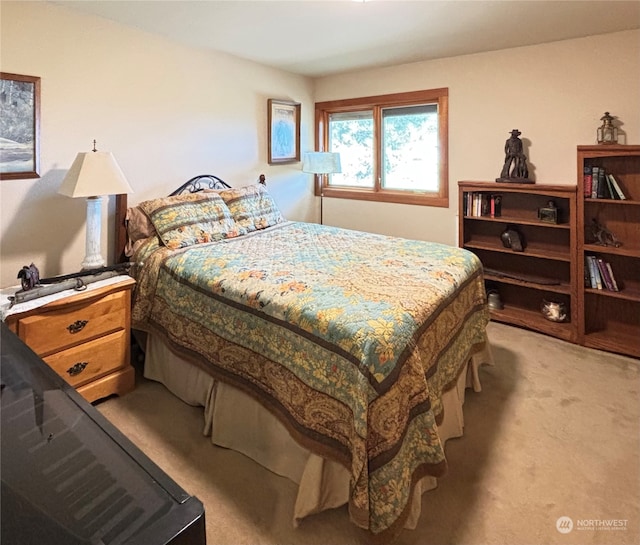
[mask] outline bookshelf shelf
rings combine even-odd
[[[640,201],[636,200],[631,200],[629,199],[623,200],[605,199],[607,198],[597,199],[585,198],[585,205],[596,204],[614,204],[617,206],[636,206],[640,205]]]
[[[577,146],[577,171],[578,191],[577,214],[577,248],[578,278],[585,278],[585,257],[591,255],[601,258],[610,264],[620,291],[613,291],[582,287],[578,291],[578,339],[580,343],[591,347],[640,358],[640,145],[601,145],[597,146]],[[594,181],[588,179],[588,173],[595,169],[614,176],[627,199],[622,200],[610,198],[594,198],[589,192],[589,186]],[[605,246],[592,243],[591,226],[594,219],[616,236],[621,246]]]
[[[586,253],[604,254],[617,255],[640,258],[640,246],[628,245],[619,247],[609,246],[604,246],[592,244],[584,244],[583,249]]]
[[[630,301],[640,302],[640,290],[636,289],[624,289],[618,292],[607,290],[602,289],[602,290],[590,288],[585,288],[585,294],[590,295],[617,298]]]
[[[576,234],[575,230],[576,206],[576,185],[526,184],[511,184],[476,181],[459,181],[459,245],[477,254],[485,269],[485,282],[487,290],[497,290],[504,305],[502,310],[491,309],[492,320],[523,327],[575,343],[578,339],[576,268]],[[561,323],[551,321],[542,316],[541,307],[544,300],[564,303],[568,310],[568,319]],[[525,242],[524,252],[518,252],[502,244],[501,235],[508,226],[515,226]],[[543,222],[538,218],[540,208],[547,208],[550,200],[557,206],[558,223]],[[488,199],[499,194],[501,204],[500,215],[490,216],[491,206],[485,206],[483,215],[482,199]],[[480,201],[479,206],[474,205],[474,198]]]
[[[524,258],[528,257],[537,258],[570,262],[573,257],[568,251],[541,247],[537,248],[528,245],[526,249],[520,255]],[[472,240],[465,243],[465,248],[481,250],[485,250],[505,253],[511,255],[515,252],[509,248],[506,248],[494,243],[483,242]]]
[[[537,226],[552,229],[570,229],[570,225],[567,223],[554,224],[541,222],[540,220],[528,220],[516,217],[503,216],[498,217],[484,216],[467,216],[468,220],[475,221],[496,222],[501,223],[508,223]]]
[[[574,337],[573,328],[572,324],[567,322],[561,323],[551,322],[543,317],[539,310],[513,305],[505,305],[504,309],[500,310],[492,310],[491,314],[492,320],[522,327],[550,335],[568,341],[573,341]]]

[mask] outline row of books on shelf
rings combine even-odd
[[[502,195],[498,194],[492,194],[480,192],[467,192],[464,194],[463,209],[463,215],[477,217],[484,216],[501,217]]]
[[[619,288],[612,270],[610,263],[594,255],[585,255],[585,287],[596,289],[601,289],[618,292]]]
[[[600,166],[585,166],[583,174],[584,184],[584,198],[603,199],[626,200],[626,196],[620,184],[613,174],[607,173],[605,168]]]

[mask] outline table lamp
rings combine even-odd
[[[86,254],[82,264],[82,269],[93,269],[105,266],[105,262],[101,254],[102,196],[129,193],[133,191],[111,152],[98,152],[95,140],[92,152],[79,152],[57,192],[73,198],[85,197],[87,202],[86,241]]]
[[[304,158],[302,170],[306,173],[312,173],[320,176],[336,173],[341,173],[341,167],[340,154],[333,152],[308,152],[304,154]],[[324,185],[321,179],[320,186],[320,224],[323,224],[323,189]]]

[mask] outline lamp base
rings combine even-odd
[[[94,258],[88,259],[86,256],[81,265],[81,270],[83,271],[87,270],[98,269],[104,267],[106,262],[100,255],[98,258]]]
[[[83,270],[103,267],[105,262],[101,254],[101,223],[102,201],[101,197],[89,197],[87,200],[86,240],[85,250],[86,254],[81,265]]]

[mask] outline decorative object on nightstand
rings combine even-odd
[[[618,144],[618,131],[617,127],[613,125],[614,118],[609,112],[605,112],[604,116],[599,119],[604,123],[597,129],[597,140],[598,144]]]
[[[33,263],[29,266],[23,266],[16,277],[21,280],[22,289],[9,298],[11,306],[61,292],[67,290],[84,291],[89,284],[117,276],[127,272],[136,263],[132,262],[126,262],[115,265],[85,270],[71,274],[47,278],[40,278],[39,270]]]
[[[58,193],[75,198],[82,197],[87,198],[86,245],[86,254],[82,264],[82,269],[92,269],[105,266],[105,262],[101,254],[102,195],[114,195],[133,192],[123,173],[112,154],[108,152],[97,152],[96,143],[94,139],[92,152],[82,152],[78,154],[61,185]]]
[[[517,129],[512,129],[510,138],[505,141],[505,161],[499,178],[496,179],[496,182],[514,183],[534,183],[534,181],[529,179],[529,175],[526,156],[524,153],[523,144],[519,137],[522,133]]]
[[[333,152],[308,152],[304,154],[303,172],[315,174],[320,176],[318,188],[321,200],[320,215],[320,224],[323,224],[323,193],[324,181],[322,177],[330,174],[341,173],[341,167],[340,154]]]

